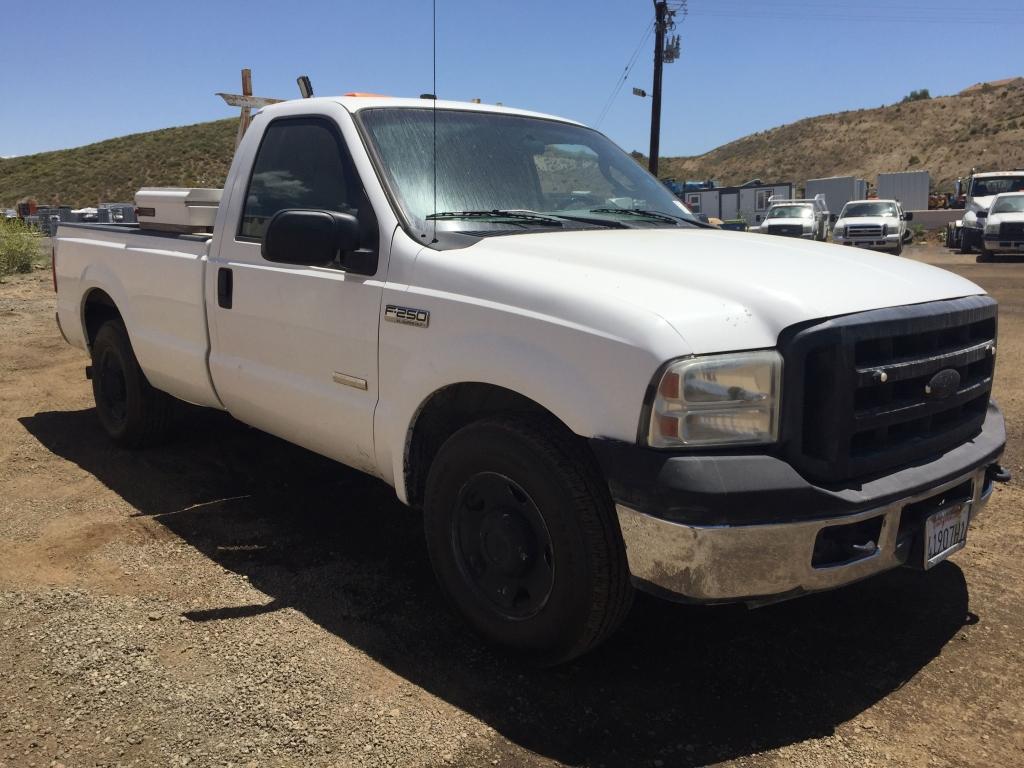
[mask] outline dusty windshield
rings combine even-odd
[[[444,109],[384,108],[363,110],[358,115],[376,151],[382,171],[393,194],[414,229],[481,233],[605,227],[689,227],[694,218],[671,193],[605,136],[584,127],[548,120],[514,115]],[[435,187],[434,143],[436,118],[436,183]]]
[[[795,206],[780,206],[771,208],[768,213],[766,218],[772,219],[775,218],[802,218],[809,219],[813,217],[813,213],[811,207],[807,206],[793,205]]]
[[[884,202],[857,202],[847,204],[842,213],[841,218],[866,217],[897,217],[897,212],[896,207],[894,203]]]
[[[1002,197],[995,202],[992,208],[992,213],[1017,213],[1024,212],[1024,195],[1014,195],[1006,197]]]
[[[971,194],[972,197],[985,197],[993,195],[1013,192],[1024,191],[1024,176],[1008,176],[1000,177],[975,178],[972,183]]]

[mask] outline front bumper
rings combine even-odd
[[[1006,442],[1002,416],[992,404],[981,435],[926,464],[904,468],[885,476],[839,488],[825,488],[807,483],[786,464],[769,456],[676,456],[664,461],[651,479],[660,487],[630,492],[622,481],[638,477],[642,470],[614,458],[606,447],[595,450],[609,478],[633,580],[638,587],[671,599],[694,602],[770,602],[846,585],[896,567],[919,562],[924,514],[950,501],[971,502],[971,521],[984,508],[993,488],[987,469],[996,462]],[[822,546],[860,530],[870,530],[873,546],[846,553],[850,556],[821,558]],[[697,462],[688,469],[678,462]],[[617,462],[610,471],[609,459]]]
[[[898,233],[884,236],[880,236],[876,238],[868,237],[863,238],[834,236],[833,241],[837,245],[855,246],[873,249],[894,250],[898,249],[902,236]]]
[[[983,237],[983,241],[986,249],[994,251],[1019,253],[1024,251],[1024,238],[1019,237],[1005,238],[998,234],[990,234],[986,233]]]

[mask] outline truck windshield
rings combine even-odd
[[[858,202],[847,204],[843,210],[840,218],[855,217],[896,217],[897,213],[895,204],[887,202]]]
[[[771,208],[767,214],[766,218],[813,218],[813,213],[810,206],[780,206]]]
[[[1024,175],[1016,176],[973,178],[970,195],[974,197],[982,197],[1024,190]]]
[[[1013,213],[1024,212],[1024,195],[1010,195],[1012,196],[1003,197],[999,199],[994,203],[991,211],[993,214],[1000,213]]]
[[[358,115],[375,150],[383,176],[414,230],[493,232],[537,231],[545,228],[566,229],[597,226],[634,227],[700,226],[689,211],[660,183],[602,134],[584,127],[551,120],[507,114],[444,109],[417,108],[374,108],[361,111]],[[436,118],[436,192],[433,138]]]

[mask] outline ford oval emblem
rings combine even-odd
[[[930,396],[939,399],[945,398],[956,392],[960,384],[961,379],[958,371],[954,369],[951,368],[938,371],[928,382],[925,387],[925,393]]]

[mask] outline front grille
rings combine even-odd
[[[803,225],[768,225],[768,234],[774,235],[791,236],[802,236],[803,232]]]
[[[865,225],[847,225],[847,237],[864,237],[877,238],[882,236],[882,226],[871,224]]]
[[[1024,222],[1006,222],[1000,224],[1000,238],[1005,239],[1019,239],[1024,240]]]
[[[994,369],[997,304],[987,295],[864,312],[789,329],[779,339],[785,362],[783,442],[788,460],[806,477],[825,482],[838,482],[874,475],[950,449],[979,433],[986,414]]]

